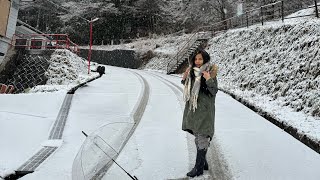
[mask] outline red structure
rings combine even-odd
[[[7,89],[7,85],[3,84],[1,84],[0,89],[0,94],[2,94],[6,93]]]
[[[88,74],[90,74],[90,63],[91,59],[92,47],[92,40],[93,34],[92,36],[93,26],[93,22],[97,21],[98,20],[100,19],[98,18],[94,18],[96,19],[92,19],[91,21],[86,20],[90,23],[90,42],[89,47],[90,45],[89,49],[88,58]]]
[[[16,49],[36,50],[57,49],[68,49],[73,52],[75,53],[79,53],[79,46],[70,40],[67,34],[14,34],[12,39],[11,41],[11,45],[15,46]]]
[[[14,86],[12,85],[8,85],[8,86],[4,84],[1,84],[0,87],[0,94],[12,94],[14,90]]]

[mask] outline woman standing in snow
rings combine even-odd
[[[207,150],[209,146],[214,133],[215,105],[215,99],[218,88],[216,76],[217,72],[217,65],[211,66],[210,63],[210,56],[206,51],[202,50],[198,50],[191,60],[189,68],[184,73],[181,83],[185,85],[184,92],[185,107],[183,117],[182,130],[189,132],[195,136],[195,142],[197,149],[197,153],[195,166],[191,171],[187,173],[187,176],[192,177],[198,176],[203,174],[203,170],[208,170],[208,165],[206,160],[206,156]]]

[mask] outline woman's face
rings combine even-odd
[[[204,61],[203,60],[202,54],[197,54],[195,57],[195,61],[194,62],[196,67],[200,68],[203,64]]]

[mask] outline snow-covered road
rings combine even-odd
[[[58,146],[57,150],[42,163],[33,173],[26,175],[21,179],[51,179],[68,180],[72,179],[72,167],[75,159],[85,140],[81,130],[90,135],[113,123],[127,123],[131,128],[134,123],[134,112],[145,92],[146,87],[141,77],[142,76],[148,85],[148,101],[137,127],[117,158],[117,162],[126,170],[140,179],[164,179],[184,177],[194,164],[195,154],[195,149],[192,137],[181,130],[181,126],[183,107],[180,77],[170,76],[154,72],[134,70],[106,66],[106,74],[98,79],[77,90],[73,97],[69,113],[60,145],[46,141],[52,125],[59,110],[57,106],[62,104],[63,99],[61,94],[47,94],[1,95],[0,102],[18,102],[9,106],[4,103],[0,103],[0,122],[1,126],[0,135],[0,175],[18,168],[40,148],[45,145]],[[320,155],[224,93],[218,92],[216,102],[216,133],[209,150],[208,157],[210,172],[206,172],[205,178],[201,177],[196,179],[208,179],[212,178],[223,179],[306,179],[315,180],[320,179],[320,173],[318,169],[320,165]],[[29,114],[37,117],[18,120],[27,124],[17,129],[17,124],[10,123],[19,119],[16,114],[7,112],[26,113],[25,107],[30,105],[30,99],[46,106],[29,107]],[[113,163],[103,179],[130,179],[122,170]],[[19,142],[33,142],[31,143],[21,143],[22,147],[16,145],[18,135]],[[90,165],[95,164],[96,157],[92,157]],[[34,129],[45,127],[44,131],[35,131]],[[33,120],[40,117],[44,116],[46,120]],[[82,154],[82,157],[91,157],[90,154]],[[107,143],[115,140],[106,138]],[[46,97],[45,101],[50,103],[45,103],[42,97]]]

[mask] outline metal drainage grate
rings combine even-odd
[[[50,139],[61,139],[63,134],[64,128],[68,115],[71,103],[73,96],[73,94],[67,94],[65,98],[61,108],[58,115],[57,120],[56,120],[54,125],[50,133],[49,138]]]
[[[33,171],[46,159],[58,148],[56,147],[44,147],[39,151],[25,163],[20,167],[19,167],[17,171],[20,172],[28,172]]]

